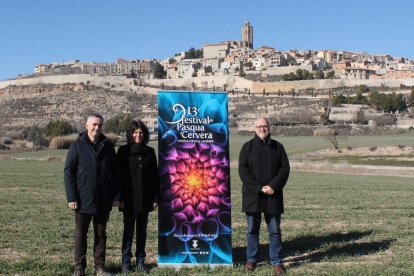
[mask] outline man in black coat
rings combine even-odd
[[[87,118],[86,127],[86,131],[80,134],[78,138],[70,147],[67,156],[64,171],[64,178],[66,194],[69,208],[75,211],[75,231],[74,248],[75,270],[73,275],[78,276],[86,275],[85,271],[86,267],[87,239],[88,229],[91,221],[93,221],[94,234],[94,263],[96,275],[112,275],[105,271],[106,231],[106,226],[112,206],[116,206],[119,199],[120,190],[117,178],[117,168],[116,155],[113,144],[102,134],[103,118],[100,114],[92,114]]]
[[[270,138],[270,125],[268,119],[261,117],[256,120],[255,127],[255,137],[244,144],[241,150],[239,158],[239,174],[243,184],[242,191],[242,211],[245,212],[247,221],[247,248],[246,252],[247,258],[245,269],[251,271],[255,269],[258,261],[259,243],[259,233],[261,221],[261,213],[264,213],[266,223],[269,234],[269,250],[270,260],[276,274],[279,275],[284,273],[282,244],[280,227],[281,215],[284,211],[283,198],[283,188],[288,180],[290,169],[288,157],[282,144],[277,141]]]

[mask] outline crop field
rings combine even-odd
[[[287,275],[414,275],[414,189],[413,178],[405,177],[292,171],[289,181],[285,188],[285,213],[282,217],[282,229]],[[73,271],[73,249],[74,215],[67,207],[63,183],[63,159],[67,151],[38,151],[40,152],[0,154],[0,275],[70,275]],[[233,268],[216,267],[213,273],[217,275],[249,275],[243,271],[244,255],[246,243],[244,215],[241,211],[241,183],[236,169],[231,169],[231,177],[233,244]],[[147,261],[151,268],[151,275],[207,275],[212,273],[208,267],[183,268],[179,272],[169,268],[157,268],[157,215],[154,211],[150,217],[147,251]],[[114,208],[108,224],[107,265],[112,272],[120,274],[122,226],[122,214]],[[354,147],[414,145],[414,138],[410,135],[349,137],[344,143]],[[285,146],[290,156],[332,147],[329,142],[319,137],[277,137]],[[261,260],[254,275],[272,275],[272,270],[268,262],[267,230],[262,224],[261,235]],[[247,137],[232,137],[231,148],[231,160],[237,160],[238,151]],[[93,275],[92,238],[90,234],[88,252],[88,275]]]

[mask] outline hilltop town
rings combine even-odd
[[[266,81],[285,80],[283,81],[321,79],[357,79],[361,80],[374,79],[395,79],[414,78],[414,61],[404,57],[393,57],[388,54],[371,54],[363,52],[356,52],[329,50],[294,50],[282,51],[268,46],[264,46],[254,49],[253,38],[253,28],[247,20],[241,30],[242,35],[240,41],[229,40],[219,43],[207,43],[199,49],[191,49],[162,60],[157,59],[129,60],[118,58],[115,63],[82,62],[78,60],[63,63],[41,64],[35,65],[34,76],[57,74],[90,74],[102,76],[124,76],[139,77],[144,80],[154,78],[176,79],[192,77],[215,76],[239,76],[254,80]]]
[[[414,82],[414,62],[408,58],[333,50],[298,50],[282,51],[266,46],[253,49],[253,28],[247,20],[242,27],[241,41],[225,41],[221,43],[205,44],[199,49],[193,48],[163,60],[126,60],[119,57],[115,63],[104,63],[75,61],[63,63],[41,64],[36,65],[34,74],[0,82],[0,135],[5,135],[12,131],[19,131],[29,126],[43,127],[53,120],[67,120],[81,131],[84,117],[92,111],[100,111],[107,119],[120,115],[143,119],[155,131],[157,126],[157,101],[156,94],[158,90],[186,90],[227,91],[229,96],[229,118],[231,130],[241,133],[250,130],[253,120],[258,116],[268,116],[277,127],[275,134],[288,135],[312,135],[317,125],[328,124],[345,134],[367,133],[378,132],[378,127],[395,127],[406,130],[414,128],[413,92]],[[390,110],[372,103],[371,93],[391,95],[387,101],[398,101]]]

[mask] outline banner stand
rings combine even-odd
[[[158,267],[174,267],[178,268],[191,266],[204,265],[212,268],[220,266],[232,266],[232,244],[230,184],[229,142],[228,119],[228,98],[225,92],[185,91],[158,91],[158,135],[160,182],[160,190],[158,246]]]

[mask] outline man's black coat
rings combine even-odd
[[[290,171],[289,161],[283,145],[277,141],[270,139],[270,134],[266,141],[262,141],[256,134],[255,138],[245,143],[241,150],[239,158],[239,174],[243,184],[242,191],[242,212],[262,212],[272,214],[282,214],[284,211],[283,196],[283,189],[288,179]],[[261,192],[262,187],[267,185],[273,188],[274,194],[270,196]]]
[[[95,145],[91,143],[86,132],[82,132],[77,139],[70,147],[66,159],[64,170],[64,178],[66,194],[68,202],[77,202],[77,213],[94,214],[108,212],[111,210],[113,201],[118,201],[120,190],[117,179],[117,171],[116,154],[112,144],[102,133],[99,140]]]

